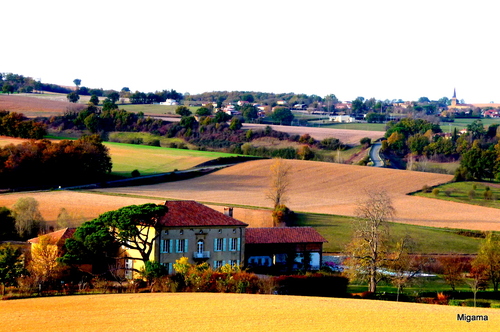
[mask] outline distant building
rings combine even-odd
[[[160,105],[166,105],[170,106],[174,105],[178,105],[178,102],[176,100],[172,99],[166,99],[166,101],[164,102],[160,102]]]
[[[351,123],[355,122],[355,118],[348,115],[334,115],[336,116],[331,116],[329,117],[329,121],[343,123]]]

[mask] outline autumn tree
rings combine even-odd
[[[50,237],[43,235],[38,238],[38,243],[32,244],[31,256],[31,260],[28,266],[28,270],[30,271],[31,275],[35,277],[37,283],[44,284],[49,284],[59,279],[65,268],[58,260],[61,255],[60,249],[57,245],[50,242]]]
[[[464,282],[464,274],[467,268],[467,264],[460,256],[454,255],[445,256],[440,258],[439,260],[442,266],[443,270],[443,278],[448,285],[452,288],[452,291],[455,291],[457,286]]]
[[[495,292],[498,292],[498,288],[500,281],[500,236],[495,233],[489,232],[486,237],[481,244],[477,256],[473,261],[472,266],[478,270],[481,266],[487,278],[491,283]]]
[[[39,204],[34,198],[30,197],[20,197],[13,206],[13,211],[16,222],[16,229],[18,234],[21,239],[28,239],[32,237],[36,237],[39,233],[44,230],[45,226],[45,222],[38,208]]]
[[[270,168],[270,185],[266,195],[267,198],[272,201],[274,209],[273,212],[273,220],[275,225],[280,223],[286,221],[286,214],[291,213],[284,203],[288,200],[287,192],[288,193],[290,182],[290,176],[291,166],[282,159],[276,158]]]
[[[385,192],[378,192],[374,193],[369,193],[367,199],[358,203],[356,210],[356,218],[354,222],[354,232],[352,240],[347,246],[346,251],[348,258],[346,261],[349,267],[345,272],[351,280],[367,280],[369,292],[376,292],[377,285],[384,277],[382,270],[387,268],[389,261],[395,261],[401,258],[402,250],[406,248],[404,241],[396,248],[392,248],[388,224],[394,217],[395,211],[390,198]]]
[[[291,166],[281,158],[276,158],[270,168],[270,186],[267,193],[267,198],[272,201],[274,207],[284,204],[288,199],[287,193],[288,193],[290,182],[290,176]]]

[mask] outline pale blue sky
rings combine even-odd
[[[404,1],[400,0],[262,1],[197,1],[164,1],[148,0],[138,1],[92,0],[86,1],[28,0],[24,1],[10,1],[2,5],[1,72],[11,72],[40,79],[44,82],[69,85],[78,77],[86,87],[119,90],[123,87],[146,92],[167,89],[193,93],[226,90],[305,93],[323,96],[332,93],[342,100],[351,100],[361,95],[366,98],[415,100],[425,95],[431,99],[452,96],[453,88],[457,88],[457,97],[471,103],[500,101],[500,67],[498,59],[498,10],[494,0],[463,1],[437,0]]]

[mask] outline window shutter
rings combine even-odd
[[[179,241],[177,238],[175,241],[175,252],[179,252]]]
[[[237,238],[237,250],[240,251],[241,251],[241,238]]]
[[[224,266],[226,264],[224,259],[222,262],[222,266]]]
[[[236,263],[238,264],[236,264],[239,268],[240,264],[240,260],[237,260]]]
[[[163,240],[160,240],[160,253],[164,253],[165,252],[164,249],[165,244],[165,240],[161,239]]]
[[[226,244],[227,241],[226,240],[228,239],[224,238],[223,239],[223,246],[222,251],[226,251],[226,246],[227,242]]]
[[[188,252],[188,239],[185,239],[184,246],[184,252]]]
[[[173,247],[174,241],[172,240],[168,240],[169,242],[169,253],[173,253],[174,252]]]

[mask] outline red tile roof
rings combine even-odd
[[[275,228],[248,228],[245,233],[245,240],[246,244],[261,244],[284,243],[311,243],[326,242],[328,241],[313,228],[309,227],[277,227]]]
[[[210,226],[248,226],[248,224],[242,222],[194,201],[166,201],[165,204],[168,208],[168,212],[163,216],[160,222],[167,227],[187,227]]]
[[[39,238],[45,236],[49,238],[49,240],[48,244],[57,245],[63,245],[66,239],[71,238],[76,230],[76,228],[65,228],[60,230],[42,235],[39,237],[33,238],[28,240],[28,242],[33,243],[39,243]]]

